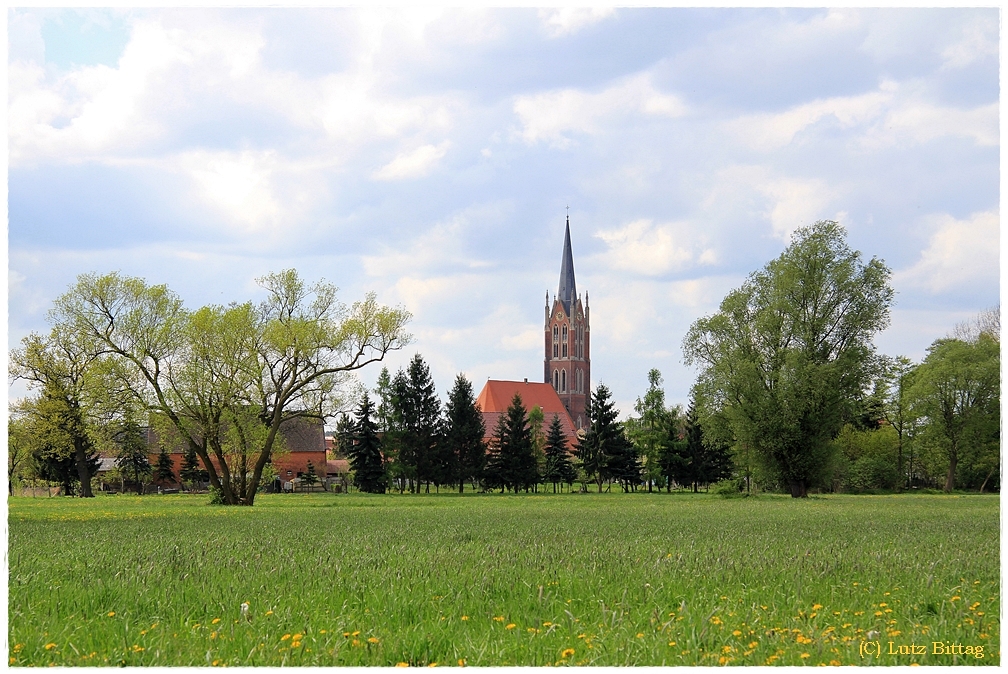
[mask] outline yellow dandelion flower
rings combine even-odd
[[[840,666],[841,664],[841,662],[837,660],[833,659],[835,660],[830,660],[829,664],[832,666]]]
[[[466,615],[462,615],[460,619],[463,621],[468,621],[469,619],[470,618]]]
[[[109,617],[113,617],[116,615],[114,611],[109,611],[107,615]]]
[[[800,653],[800,658],[805,659],[809,658],[811,654],[807,653],[802,653],[801,655]]]
[[[141,652],[145,650],[145,648],[138,645],[139,644],[134,644],[132,648],[133,652]]]
[[[543,621],[543,626],[546,627],[552,626],[552,622],[548,621],[544,622]]]
[[[17,658],[13,656],[10,656],[9,659],[9,664],[14,664],[17,660]]]
[[[950,598],[950,601],[956,601],[960,599],[961,598],[959,595],[955,595]]]
[[[727,654],[728,653],[732,651],[732,647],[729,645],[727,645],[722,648],[722,652]]]
[[[409,667],[409,664],[406,662],[399,662],[394,666],[399,667]]]
[[[351,633],[351,636],[356,637],[360,634],[360,632],[359,630]]]
[[[291,649],[300,647],[301,643],[300,641],[292,641],[291,645]]]
[[[718,661],[720,665],[724,665],[728,662],[728,658],[724,656],[720,656]]]
[[[642,633],[637,633],[636,636],[636,638],[643,638],[644,636],[644,634]]]
[[[753,649],[757,647],[758,646],[758,642],[757,641],[753,641],[749,643],[748,646],[749,649]]]
[[[517,626],[513,623],[510,623],[505,626],[505,629],[510,630],[516,627]]]
[[[216,618],[211,621],[212,626],[213,625],[215,625],[220,622],[221,619],[220,618]]]
[[[671,641],[667,643],[669,647],[673,647],[676,646],[677,642],[675,641]]]
[[[567,658],[575,654],[575,649],[571,648],[566,648],[568,649],[564,649],[561,653],[561,657],[563,658]]]
[[[428,667],[436,667],[438,663],[436,662],[433,662],[429,663]]]
[[[343,636],[345,637],[349,637],[350,636],[350,632],[343,632]]]
[[[281,638],[281,641],[285,641],[291,638],[291,636],[288,632],[288,634],[284,634]]]
[[[55,648],[56,644],[51,642],[44,646],[45,650],[50,650],[54,648]]]
[[[462,667],[463,667],[466,665],[466,661],[464,658],[460,658],[459,660],[458,658],[458,665]]]
[[[21,651],[24,645],[19,643],[14,645],[13,650],[16,654],[17,653]]]
[[[579,639],[587,638],[585,637],[587,636],[583,633],[580,634],[576,637]]]
[[[351,645],[354,646],[358,646],[360,645],[360,641],[356,638],[352,640]]]
[[[273,613],[273,611],[272,610],[268,610],[263,614],[266,616],[272,615]]]
[[[740,634],[742,634],[740,630],[734,630],[732,633],[732,635],[737,637],[742,635]]]
[[[499,622],[503,622],[504,620],[504,616],[496,616],[492,619],[495,621]]]
[[[320,629],[319,632],[319,634],[326,634],[326,630],[324,629]]]
[[[822,605],[817,603],[812,606],[812,610],[815,611],[816,611],[822,608]]]
[[[373,637],[369,637],[367,641],[370,643],[375,644],[379,643],[380,640],[376,637],[371,636]]]

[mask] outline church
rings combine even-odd
[[[492,436],[498,420],[510,404],[515,393],[521,395],[526,410],[538,405],[544,412],[543,433],[547,432],[554,414],[559,416],[570,446],[573,447],[577,431],[587,426],[588,422],[585,412],[587,396],[590,386],[590,333],[588,296],[586,291],[583,302],[577,294],[568,215],[562,252],[558,290],[551,304],[548,290],[546,296],[544,331],[544,383],[488,380],[477,399],[477,405],[483,414],[487,440]]]

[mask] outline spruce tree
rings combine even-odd
[[[183,461],[180,472],[180,478],[183,483],[188,483],[191,487],[201,478],[201,470],[199,466],[197,454],[194,447],[190,445],[187,448],[183,456]]]
[[[583,436],[579,436],[575,450],[575,454],[587,479],[597,482],[599,494],[602,489],[602,483],[605,477],[605,457],[602,453],[595,421],[593,395],[589,389],[586,399],[585,413],[588,423]]]
[[[591,460],[591,470],[586,466],[586,471],[595,475],[601,492],[601,484],[604,479],[614,479],[619,482],[628,490],[640,482],[640,462],[636,450],[626,437],[623,426],[617,419],[619,413],[611,399],[611,392],[604,384],[600,384],[591,398],[591,411],[590,424],[583,448],[583,455]]]
[[[353,440],[349,454],[351,467],[354,472],[354,484],[360,491],[368,493],[385,493],[387,486],[387,477],[384,460],[381,453],[381,444],[377,434],[377,427],[372,417],[376,409],[365,392],[357,411],[357,421],[354,428]]]
[[[302,483],[307,485],[308,491],[310,491],[313,486],[319,479],[313,464],[310,460],[307,464],[306,471],[302,479]]]
[[[454,475],[459,485],[459,493],[463,493],[465,481],[477,479],[481,474],[486,461],[486,448],[484,442],[485,427],[481,413],[475,402],[472,385],[466,377],[460,372],[450,393],[446,409],[446,424],[444,445],[452,457],[454,465]]]
[[[157,459],[154,477],[156,481],[164,483],[175,483],[175,478],[172,459],[162,446]]]
[[[429,368],[420,355],[416,354],[410,363],[408,370],[408,384],[403,399],[400,399],[404,435],[403,440],[403,451],[409,464],[413,469],[416,479],[415,490],[418,494],[420,482],[426,482],[429,493],[429,483],[437,477],[437,452],[442,433],[441,408]]]
[[[567,448],[567,439],[558,415],[554,414],[546,438],[546,466],[543,478],[544,482],[552,482],[554,493],[556,492],[557,483],[572,483],[576,477],[576,473],[570,461]]]
[[[684,473],[684,477],[692,484],[693,493],[697,493],[702,473],[702,467],[704,459],[703,432],[698,417],[695,402],[691,401],[687,414],[685,432],[687,469]]]
[[[529,490],[538,480],[531,431],[528,423],[526,410],[522,402],[520,394],[516,393],[503,418],[504,422],[501,437],[500,455],[501,477],[506,487],[516,492],[520,489]]]
[[[147,445],[139,426],[133,420],[127,420],[122,422],[113,438],[118,446],[118,456],[116,464],[121,473],[135,483],[138,496],[143,493],[143,480],[152,473],[147,452]]]

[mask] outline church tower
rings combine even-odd
[[[544,381],[553,385],[577,429],[587,427],[588,423],[585,413],[587,395],[590,389],[590,335],[588,297],[586,292],[583,304],[576,291],[568,215],[562,257],[558,291],[551,306],[547,290],[546,297],[544,337],[545,341],[545,354]]]

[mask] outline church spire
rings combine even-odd
[[[559,283],[558,298],[563,304],[568,315],[570,315],[572,310],[572,306],[577,297],[576,292],[575,276],[571,246],[569,223],[569,214],[567,220]]]

